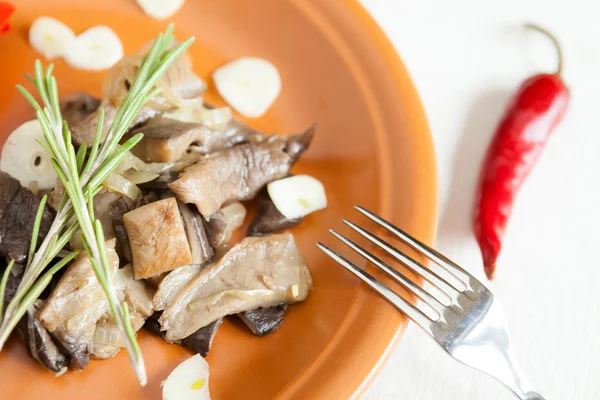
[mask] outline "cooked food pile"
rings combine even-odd
[[[46,132],[37,120],[26,122],[10,136],[2,152],[0,179],[0,246],[3,305],[9,305],[15,296],[22,298],[17,289],[25,276],[29,279],[31,259],[47,249],[47,236],[55,234],[56,219],[62,218],[73,231],[48,261],[47,269],[56,266],[15,329],[20,333],[32,357],[58,376],[69,369],[83,370],[91,359],[108,359],[133,340],[123,334],[122,322],[115,318],[114,303],[122,304],[129,335],[145,327],[169,343],[178,343],[205,357],[224,318],[237,317],[248,326],[248,333],[263,337],[281,327],[289,305],[306,300],[312,285],[311,274],[292,233],[284,231],[299,224],[306,215],[327,206],[323,185],[314,178],[303,175],[291,176],[292,167],[309,147],[315,134],[314,126],[299,134],[269,135],[251,128],[233,117],[230,108],[215,108],[202,100],[207,85],[193,72],[191,60],[185,53],[174,59],[155,85],[159,91],[126,120],[120,107],[130,106],[130,91],[138,88],[136,78],[152,48],[153,42],[121,60],[105,74],[102,99],[82,92],[61,98],[59,111],[67,125],[63,127],[66,147],[73,143],[77,152],[74,168],[85,177],[87,163],[103,155],[103,149],[117,137],[113,125],[127,123],[111,154],[118,154],[119,161],[94,192],[86,194],[85,213],[65,214],[66,204],[75,199],[71,181],[65,181],[48,146]],[[187,398],[185,393],[208,386],[208,368],[199,355],[182,364],[167,380],[165,390],[195,374],[186,373],[186,363],[206,372],[185,388],[175,387],[169,398]],[[256,203],[257,211],[242,241],[233,242],[234,232],[245,224],[247,209]],[[93,238],[100,238],[100,265],[82,219],[88,214],[94,224]]]

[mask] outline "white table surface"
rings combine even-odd
[[[553,31],[561,40],[566,58],[564,78],[571,88],[572,101],[564,121],[555,132],[545,152],[521,192],[507,230],[496,278],[490,285],[506,311],[517,356],[527,376],[548,399],[600,399],[600,268],[597,251],[600,247],[600,178],[600,0],[450,0],[361,0],[392,40],[415,81],[429,119],[437,154],[440,191],[440,219],[437,248],[481,278],[482,267],[479,251],[470,229],[471,210],[476,179],[485,148],[511,93],[529,75],[556,67],[552,45],[538,34],[520,29],[522,21],[535,21]],[[412,323],[384,368],[364,397],[365,400],[384,399],[432,400],[513,399],[510,393],[494,380],[451,359]]]

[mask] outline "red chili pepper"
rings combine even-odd
[[[525,26],[538,31],[550,38],[556,47],[558,55],[558,68],[555,74],[541,74],[530,77],[523,83],[510,103],[496,131],[487,153],[480,178],[480,184],[475,204],[473,226],[482,254],[485,272],[489,279],[493,279],[497,257],[501,249],[501,243],[509,216],[518,191],[542,152],[553,129],[560,121],[565,113],[570,96],[569,92],[560,75],[562,68],[562,53],[556,38],[544,29],[534,25]]]
[[[7,32],[10,28],[8,21],[10,17],[13,13],[15,9],[14,8],[10,3],[4,2],[0,2],[0,33],[2,33]]]

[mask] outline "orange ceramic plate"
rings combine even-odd
[[[352,397],[363,391],[403,330],[405,322],[398,312],[315,248],[317,239],[335,244],[327,233],[328,227],[342,230],[341,217],[360,219],[351,207],[358,203],[385,216],[426,242],[433,240],[436,217],[436,179],[433,147],[422,107],[407,72],[380,29],[355,0],[189,0],[174,19],[178,38],[195,35],[197,39],[191,50],[195,71],[208,81],[214,68],[237,57],[252,55],[272,60],[282,74],[283,92],[265,117],[247,123],[269,132],[298,132],[317,121],[319,129],[314,143],[293,172],[312,174],[324,182],[329,200],[329,209],[312,215],[293,231],[313,273],[314,289],[306,302],[291,307],[281,330],[265,338],[254,337],[233,318],[222,325],[208,358],[211,370],[211,391],[214,399],[339,399]],[[169,345],[143,332],[140,339],[150,381],[144,389],[138,386],[124,350],[108,361],[93,361],[85,371],[55,378],[26,356],[22,344],[14,339],[0,356],[1,399],[161,399],[161,381],[191,353],[176,345]],[[0,36],[0,49],[3,59],[0,77],[0,124],[3,140],[16,126],[33,116],[30,108],[13,87],[24,82],[23,72],[31,72],[37,56],[27,44],[27,29],[37,16],[50,15],[67,23],[78,33],[99,23],[111,26],[123,40],[126,53],[132,52],[166,28],[167,22],[153,20],[142,13],[133,0],[21,0],[11,21],[12,31]],[[74,70],[58,60],[55,68],[61,95],[80,90],[100,94],[102,74]],[[223,104],[212,86],[207,97],[213,102]]]

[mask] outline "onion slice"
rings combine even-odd
[[[136,200],[143,195],[142,194],[141,190],[132,182],[123,177],[123,176],[116,173],[113,173],[107,177],[102,184],[108,190],[122,194],[134,200]]]
[[[123,177],[132,183],[136,185],[146,183],[154,180],[159,177],[159,174],[157,173],[145,171],[137,171],[132,169],[124,172],[122,174]]]

